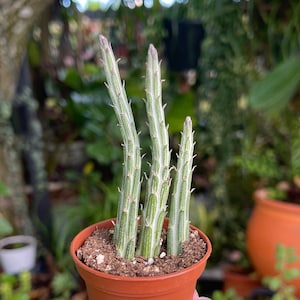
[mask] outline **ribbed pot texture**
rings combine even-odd
[[[191,228],[198,231],[200,235],[205,241],[207,245],[207,251],[204,257],[197,263],[190,267],[175,273],[161,276],[145,277],[125,277],[112,275],[92,269],[79,260],[76,255],[77,250],[91,234],[96,228],[112,228],[112,219],[97,223],[86,228],[76,235],[71,243],[70,252],[78,272],[85,282],[89,300],[131,300],[135,299],[170,300],[183,300],[192,299],[197,281],[205,269],[207,261],[212,251],[212,246],[207,236],[197,228],[191,225]],[[168,226],[166,220],[164,226]]]

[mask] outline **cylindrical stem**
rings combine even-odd
[[[194,148],[192,124],[191,118],[187,117],[184,124],[180,145],[173,191],[170,203],[168,234],[168,253],[172,255],[178,255],[181,251],[182,243],[189,240],[189,209],[191,193],[191,185],[193,169],[193,154]]]
[[[113,103],[113,107],[117,116],[123,140],[124,163],[123,170],[123,177],[118,208],[117,220],[114,232],[114,238],[117,249],[118,255],[129,259],[134,257],[137,231],[137,220],[141,181],[141,164],[140,145],[138,136],[131,107],[128,101],[124,86],[121,81],[119,70],[113,51],[110,44],[105,37],[100,35],[100,46],[107,83],[108,90]]]
[[[150,45],[148,51],[146,70],[146,107],[149,124],[149,129],[152,142],[152,161],[149,179],[148,178],[146,197],[142,220],[140,240],[138,248],[138,254],[146,258],[150,258],[158,254],[160,249],[160,242],[163,223],[166,213],[166,208],[170,184],[170,160],[169,139],[167,127],[165,123],[164,109],[162,103],[162,89],[160,69],[160,65],[157,52],[154,46]]]

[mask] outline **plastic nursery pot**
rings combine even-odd
[[[9,274],[17,274],[23,271],[29,271],[34,268],[36,261],[36,251],[37,243],[36,239],[32,236],[20,235],[15,235],[17,236],[12,236],[4,238],[0,240],[0,259],[3,271]]]
[[[89,300],[131,300],[135,299],[178,300],[185,300],[192,299],[194,291],[196,286],[197,280],[203,272],[206,266],[207,261],[211,253],[212,249],[211,243],[206,235],[194,226],[190,226],[193,230],[197,230],[207,245],[207,251],[204,257],[197,263],[188,268],[168,275],[148,277],[126,277],[113,275],[95,270],[87,266],[77,258],[76,253],[77,250],[91,234],[97,228],[112,228],[114,219],[110,219],[95,224],[88,227],[76,235],[71,243],[70,249],[71,255],[76,266],[78,272],[85,282]],[[166,226],[167,222],[163,225]]]
[[[246,237],[247,249],[250,259],[256,272],[262,277],[276,274],[275,268],[276,258],[275,259],[276,248],[278,244],[282,244],[286,246],[293,247],[298,257],[300,257],[300,205],[288,203],[268,198],[267,190],[261,189],[254,193],[255,206],[247,226]],[[296,287],[296,294],[299,299],[300,297],[300,279],[299,277],[289,283]],[[289,265],[289,267],[295,267],[300,269],[300,259],[297,262]]]

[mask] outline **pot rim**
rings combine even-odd
[[[14,244],[19,243],[24,243],[25,245],[19,248],[25,248],[34,246],[34,248],[37,244],[37,241],[35,237],[34,236],[26,235],[13,235],[11,236],[5,237],[0,240],[0,251],[11,251],[16,249],[4,249],[5,246]]]
[[[105,220],[93,224],[85,228],[76,235],[73,239],[70,245],[70,252],[74,262],[86,271],[94,275],[99,276],[101,273],[101,277],[113,280],[118,280],[136,282],[146,281],[148,282],[160,280],[170,278],[176,276],[185,274],[193,269],[197,269],[198,266],[206,262],[210,256],[212,251],[212,246],[210,241],[208,237],[198,228],[190,224],[190,228],[193,230],[197,230],[201,237],[206,243],[207,247],[207,250],[204,256],[197,262],[191,266],[179,271],[168,274],[148,277],[147,276],[143,277],[131,277],[116,275],[114,275],[96,270],[93,269],[85,264],[77,257],[76,252],[77,250],[75,246],[75,239],[84,232],[88,232],[92,231],[100,224],[106,222],[111,222],[112,225],[117,218],[113,218]]]
[[[254,200],[257,204],[260,204],[276,210],[282,210],[298,215],[300,214],[300,205],[279,200],[273,199],[272,198],[268,196],[268,192],[267,188],[262,188],[255,191],[253,196]]]

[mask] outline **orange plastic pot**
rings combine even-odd
[[[112,219],[97,223],[86,228],[75,236],[70,247],[70,252],[78,272],[85,282],[89,300],[131,300],[135,299],[168,300],[185,300],[192,299],[196,285],[198,279],[205,269],[207,261],[212,251],[212,246],[207,236],[193,225],[191,228],[198,231],[200,235],[205,241],[207,245],[207,251],[204,257],[197,263],[190,267],[172,274],[150,277],[126,277],[113,275],[91,269],[78,259],[76,255],[77,250],[91,234],[97,228],[112,228]],[[164,225],[167,226],[167,220]]]
[[[261,277],[275,275],[276,273],[274,266],[276,261],[275,255],[276,251],[276,246],[279,244],[292,247],[295,249],[296,254],[300,257],[300,205],[273,200],[268,197],[267,190],[263,189],[255,191],[254,195],[255,205],[247,226],[246,239],[248,254],[255,270]],[[300,297],[300,278],[298,278],[291,282],[295,286],[297,297]],[[300,260],[295,263],[288,266],[292,267],[300,268]]]

